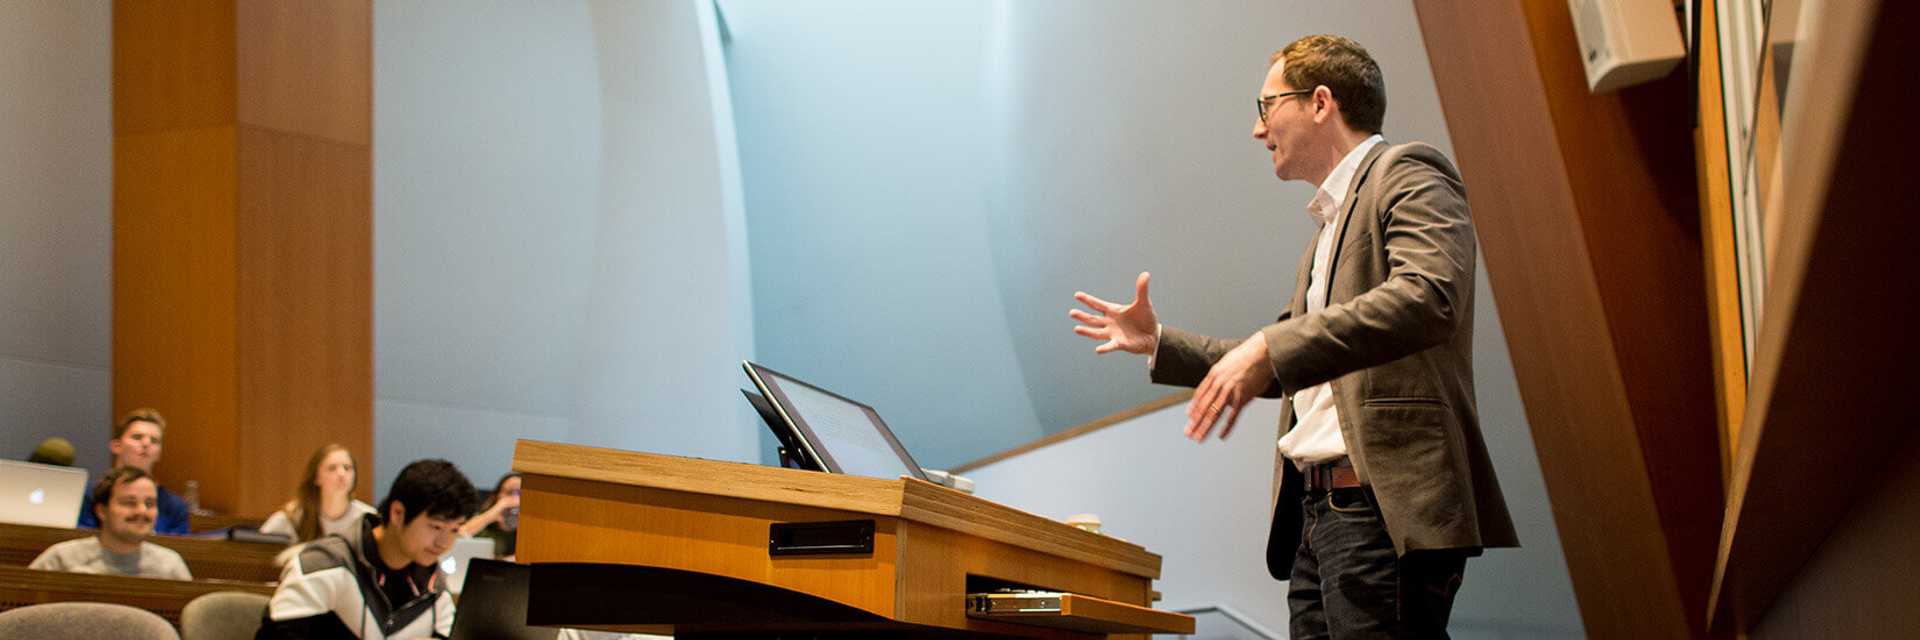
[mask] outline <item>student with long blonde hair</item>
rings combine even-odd
[[[357,465],[350,451],[340,444],[329,444],[314,452],[307,463],[296,497],[275,513],[260,527],[260,532],[288,536],[296,542],[305,542],[330,534],[358,534],[363,516],[378,513],[373,507],[352,497],[357,484]]]

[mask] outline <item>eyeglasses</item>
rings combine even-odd
[[[1277,102],[1279,99],[1296,95],[1303,95],[1313,93],[1314,89],[1305,89],[1282,92],[1272,95],[1256,99],[1256,113],[1258,118],[1261,122],[1265,122],[1266,118],[1266,114],[1273,104]]]

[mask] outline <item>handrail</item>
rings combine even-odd
[[[1197,617],[1202,614],[1216,612],[1226,617],[1242,627],[1252,632],[1264,640],[1280,640],[1286,636],[1275,632],[1229,606],[1222,604],[1213,604],[1186,608],[1171,609],[1177,612]]]
[[[1185,390],[1144,403],[1028,442],[948,469],[950,473],[964,473],[1067,440],[1077,437],[1171,406],[1186,402],[1194,393],[1190,390]]]

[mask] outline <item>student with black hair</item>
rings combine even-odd
[[[304,545],[284,569],[256,638],[348,638],[369,639],[446,637],[451,631],[455,610],[435,565],[459,536],[459,529],[480,501],[471,482],[450,461],[431,459],[412,462],[400,472],[376,514],[367,515],[353,535],[326,535]]]

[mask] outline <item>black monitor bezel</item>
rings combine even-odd
[[[752,361],[743,361],[743,366],[759,392],[767,399],[780,419],[804,450],[806,455],[830,473],[846,474],[823,442],[793,407],[792,403],[780,384],[797,384],[860,407],[867,415],[872,424],[906,466],[915,479],[928,481],[927,477],[913,457],[909,454],[873,407]]]

